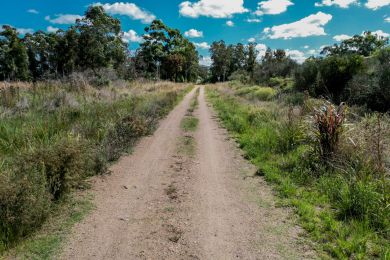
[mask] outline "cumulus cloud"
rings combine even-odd
[[[201,49],[209,49],[211,46],[206,42],[202,42],[200,43],[194,43],[195,46]]]
[[[255,48],[258,52],[258,54],[257,59],[259,60],[265,55],[267,48],[268,47],[264,44],[258,43],[260,44],[256,44]]]
[[[286,11],[289,6],[294,5],[291,1],[287,0],[270,0],[266,1],[263,1],[258,3],[258,6],[256,11],[255,12],[256,15],[260,15],[267,14],[274,15],[282,13]]]
[[[271,39],[280,39],[278,38],[289,39],[299,37],[318,36],[322,35],[326,35],[324,28],[325,25],[332,19],[332,15],[321,12],[310,15],[298,21],[292,23],[286,24],[270,27],[265,28],[263,32]]]
[[[130,17],[130,18],[135,20],[139,20],[143,23],[147,24],[152,22],[152,21],[156,19],[156,16],[149,12],[143,9],[142,9],[135,4],[134,3],[116,2],[117,3],[108,4],[110,3],[103,4],[99,3],[93,4],[95,5],[102,6],[103,8],[108,14],[113,15],[122,15]]]
[[[286,49],[286,55],[290,57],[292,59],[299,63],[303,63],[304,62],[306,58],[304,53],[298,50],[292,50]]]
[[[302,48],[307,49],[311,46],[307,45],[306,45]]]
[[[16,28],[16,31],[19,33],[17,34],[24,35],[28,33],[34,33],[34,30],[30,28]]]
[[[256,39],[252,37],[253,38],[249,38],[248,41],[250,43],[252,43],[256,41]]]
[[[211,57],[207,56],[203,56],[205,57],[201,57],[199,60],[199,64],[205,66],[209,67],[210,65],[211,67],[212,62]]]
[[[332,38],[337,41],[341,41],[351,38],[351,36],[344,34],[340,34],[342,35],[336,35]]]
[[[389,37],[390,35],[389,33],[384,32],[381,30],[376,30],[378,31],[374,31],[371,33],[380,37]]]
[[[139,36],[134,30],[130,30],[128,31],[123,33],[123,37],[122,37],[124,42],[128,43],[130,42],[134,42],[141,43],[143,40],[142,36]]]
[[[179,6],[179,13],[184,16],[188,17],[197,18],[201,16],[216,18],[225,18],[230,17],[235,14],[239,14],[243,13],[248,12],[248,9],[244,8],[244,0],[200,0],[196,2],[184,1]]]
[[[199,38],[203,37],[203,32],[201,31],[199,31],[195,29],[191,29],[187,31],[183,34],[187,37],[192,38]]]
[[[307,51],[307,54],[310,55],[314,55],[318,53],[318,51],[314,49],[311,49]]]
[[[320,2],[315,3],[315,6],[319,7],[324,6],[337,6],[341,8],[348,8],[350,5],[355,4],[359,4],[359,1],[357,0],[323,0]]]
[[[255,18],[249,18],[245,20],[249,23],[260,23],[261,21],[261,19]]]
[[[230,27],[233,27],[234,26],[234,22],[229,20],[229,21],[226,22],[226,25]]]
[[[368,8],[374,10],[376,10],[380,8],[385,6],[390,5],[390,0],[368,0],[366,4],[364,5]]]
[[[33,14],[39,14],[39,12],[35,9],[28,9],[27,12]]]
[[[51,23],[56,24],[73,24],[78,19],[82,19],[83,17],[83,16],[71,14],[58,14],[54,16],[56,17],[54,18],[49,17],[51,16],[46,16],[45,19]]]
[[[52,33],[54,33],[58,31],[60,29],[52,26],[49,26],[46,28],[47,32]]]
[[[386,17],[385,20],[385,22],[390,23],[390,17]]]

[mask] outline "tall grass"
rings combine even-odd
[[[183,85],[163,83],[145,85],[138,84],[113,88],[96,89],[92,88],[75,89],[70,86],[58,83],[41,83],[37,85],[19,88],[13,87],[1,89],[2,95],[0,108],[0,252],[39,227],[48,215],[54,204],[65,196],[74,188],[81,187],[86,177],[106,172],[108,163],[117,159],[131,148],[138,139],[153,132],[160,118],[166,115],[175,105],[188,89]]]
[[[385,129],[390,119],[384,116],[381,117],[381,137],[372,135],[372,129],[379,133],[376,115],[366,116],[365,118],[345,116],[343,111],[325,103],[327,111],[314,109],[324,105],[324,101],[307,99],[302,107],[293,107],[284,101],[292,99],[283,94],[283,99],[270,102],[253,102],[249,97],[247,102],[243,102],[242,97],[227,86],[210,87],[207,89],[208,96],[224,125],[237,140],[247,157],[259,168],[258,175],[264,175],[265,179],[273,184],[281,199],[281,204],[293,207],[299,217],[300,223],[316,243],[321,257],[333,257],[341,259],[365,259],[376,258],[389,259],[390,255],[390,206],[390,184],[388,172],[388,158],[384,159],[389,150],[385,140],[389,136]],[[369,152],[376,148],[381,150],[375,153]],[[326,154],[331,156],[324,157],[324,150],[326,146]],[[370,142],[373,138],[377,142]],[[381,158],[382,163],[377,162]]]

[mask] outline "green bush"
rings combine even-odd
[[[93,164],[94,163],[91,152],[92,149],[85,143],[72,136],[59,140],[58,142],[48,146],[41,147],[34,151],[22,156],[22,159],[26,165],[29,165],[30,169],[36,168],[37,172],[42,172],[45,176],[48,190],[51,194],[54,200],[58,200],[61,196],[67,192],[73,187],[80,183],[82,179],[95,174],[93,171],[95,168]]]
[[[51,195],[47,189],[47,180],[44,174],[34,167],[30,168],[29,166],[23,165],[12,171],[4,172],[0,172],[0,250],[3,243],[3,248],[13,242],[31,232],[43,222],[49,212],[51,201]]]

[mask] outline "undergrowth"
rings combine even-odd
[[[60,201],[76,188],[85,188],[85,179],[90,176],[105,173],[109,163],[117,159],[131,148],[140,137],[151,134],[157,126],[158,121],[169,112],[189,89],[179,84],[161,83],[145,85],[137,85],[118,88],[92,89],[94,88],[76,89],[57,83],[41,83],[31,87],[18,89],[13,88],[1,90],[2,98],[0,106],[0,254],[7,249],[39,228]]]
[[[315,118],[314,106],[321,102],[317,100],[307,100],[303,106],[290,107],[287,103],[292,99],[285,96],[283,100],[259,103],[243,102],[238,96],[242,93],[233,92],[226,86],[213,87],[209,86],[207,90],[208,97],[218,114],[223,124],[235,138],[245,152],[245,156],[259,168],[258,173],[273,185],[281,200],[281,205],[293,207],[299,218],[300,225],[306,230],[308,235],[316,242],[320,256],[325,258],[332,257],[340,259],[390,259],[390,183],[385,169],[389,162],[384,159],[386,152],[378,144],[384,144],[384,124],[379,129],[375,114],[349,123],[349,127],[344,131],[334,124],[343,124],[340,109],[335,114],[337,121],[332,120],[329,112]],[[377,138],[377,130],[381,129],[383,136]],[[382,118],[383,122],[390,122],[389,119]],[[328,105],[327,111],[335,110]],[[330,131],[326,136],[324,127]],[[378,158],[383,161],[378,163]]]

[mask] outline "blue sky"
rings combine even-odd
[[[258,50],[262,53],[266,47],[287,49],[289,54],[296,60],[301,61],[312,54],[317,54],[321,46],[332,44],[355,34],[359,34],[368,29],[386,37],[390,35],[390,0],[257,0],[172,0],[158,1],[154,0],[106,1],[97,2],[85,0],[27,0],[14,0],[12,1],[3,1],[0,11],[0,24],[9,24],[19,29],[20,33],[32,32],[40,29],[51,31],[60,28],[67,28],[75,18],[82,16],[87,6],[93,4],[101,4],[107,12],[120,19],[125,36],[130,45],[131,50],[137,48],[145,25],[154,18],[161,19],[170,26],[185,32],[198,47],[199,53],[207,58],[202,62],[207,62],[208,51],[207,47],[214,41],[222,39],[229,43],[241,43],[256,42]]]

